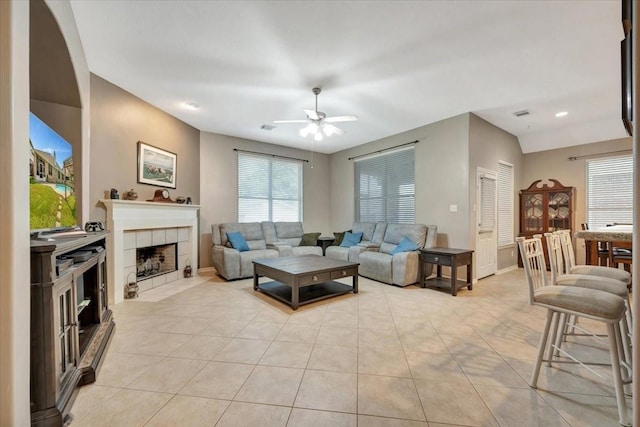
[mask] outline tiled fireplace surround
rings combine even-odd
[[[197,264],[198,248],[198,205],[187,205],[151,202],[116,200],[101,200],[107,211],[106,228],[109,232],[108,238],[107,263],[108,300],[111,305],[123,301],[128,276],[135,277],[136,269],[136,248],[169,243],[178,243],[178,270],[173,272],[138,282],[140,292],[174,281],[183,276],[182,272],[188,260],[194,268]],[[193,276],[197,275],[197,269],[193,268]]]
[[[129,230],[124,232],[123,244],[124,258],[124,273],[127,278],[136,276],[138,260],[137,257],[137,249],[173,243],[177,243],[178,270],[155,276],[151,278],[138,278],[139,292],[160,286],[178,279],[190,256],[188,245],[189,231],[187,227],[182,227],[178,228],[165,228],[149,230]]]

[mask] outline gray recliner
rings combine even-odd
[[[252,277],[253,275],[253,260],[268,258],[276,258],[280,255],[277,250],[268,248],[266,242],[260,222],[253,223],[225,223],[212,225],[213,252],[212,256],[214,266],[219,274],[227,280]],[[246,241],[250,250],[241,252],[227,245],[227,232],[240,232]]]
[[[417,283],[420,279],[420,269],[419,250],[390,254],[405,236],[410,240],[418,245],[419,249],[435,247],[437,236],[437,226],[420,224],[387,224],[383,239],[378,251],[367,251],[360,254],[359,259],[359,274],[377,281],[400,286],[405,286]],[[431,275],[432,264],[428,264],[428,271],[423,271],[422,274]]]
[[[358,245],[350,247],[334,246],[327,247],[325,254],[328,257],[345,261],[355,262],[359,262],[359,257],[362,252],[374,250],[377,251],[381,243],[387,224],[384,222],[373,223],[375,222],[355,222],[352,227],[351,232],[355,233],[362,232],[363,236],[361,241]]]

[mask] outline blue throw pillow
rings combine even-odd
[[[246,241],[240,232],[227,232],[226,234],[227,238],[230,242],[233,248],[241,252],[250,250],[248,245]]]
[[[419,246],[414,242],[405,236],[404,236],[400,242],[390,253],[392,255],[403,252],[408,252],[413,251],[419,249]]]
[[[363,233],[361,232],[354,233],[350,232],[345,232],[344,237],[340,245],[342,247],[351,247],[357,245],[361,240],[363,236]]]

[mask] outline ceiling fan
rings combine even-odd
[[[315,96],[315,110],[305,109],[304,111],[308,118],[304,120],[274,120],[273,123],[283,124],[300,123],[307,123],[307,125],[300,130],[300,134],[303,138],[309,135],[313,135],[316,141],[322,140],[323,136],[344,135],[345,131],[331,123],[358,121],[357,115],[350,115],[327,117],[325,113],[318,111],[318,96],[322,89],[317,87],[312,89]]]

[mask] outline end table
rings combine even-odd
[[[326,255],[326,248],[330,246],[334,243],[335,239],[334,237],[322,237],[322,236],[317,239],[317,246],[321,247],[322,249],[323,255]]]
[[[428,285],[439,287],[450,287],[452,296],[456,296],[458,288],[467,287],[468,290],[472,290],[472,258],[473,250],[449,248],[435,248],[422,249],[420,255],[420,263],[421,277],[420,283],[423,288]],[[425,263],[436,264],[437,268],[437,273],[435,278],[425,278],[423,274]],[[466,281],[457,280],[457,267],[466,265],[467,274]],[[451,266],[451,275],[450,280],[442,279],[442,265]]]

